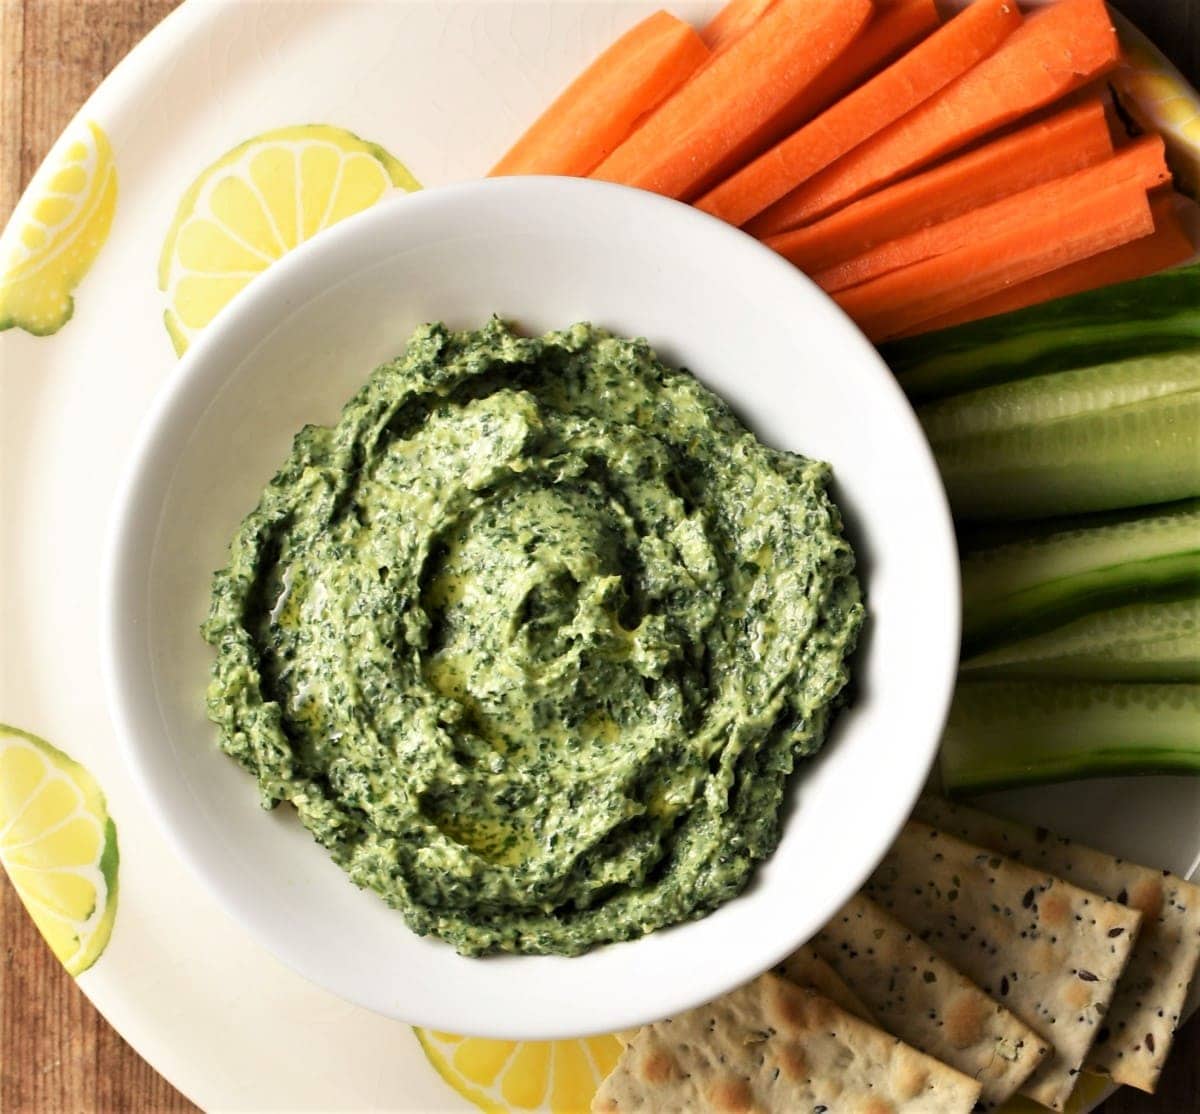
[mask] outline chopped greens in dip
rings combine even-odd
[[[764,446],[691,374],[665,367],[645,341],[617,338],[584,323],[540,338],[522,338],[496,319],[477,332],[452,333],[439,324],[419,328],[402,357],[377,369],[332,428],[308,426],[232,542],[229,567],[216,574],[205,636],[218,650],[207,702],[224,750],[256,776],[265,807],[286,801],[357,885],[375,890],[421,934],[437,934],[466,955],[500,951],[571,954],[706,914],[739,893],[779,839],[782,796],[795,762],[819,750],[843,686],[863,612],[852,553],[827,490],[829,466]]]

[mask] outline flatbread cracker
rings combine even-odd
[[[1053,1046],[1020,1092],[1055,1110],[1063,1109],[1085,1059],[1103,1023],[1116,984],[1127,963],[1142,914],[1061,880],[918,822],[909,821],[867,885],[866,892]]]
[[[777,968],[777,973],[797,985],[820,993],[848,1012],[854,1014],[866,1021],[874,1021],[865,1005],[826,961],[819,956],[810,944],[806,944],[791,955]],[[640,1031],[640,1027],[618,1031],[615,1035],[622,1045],[630,1044]]]
[[[863,1000],[878,1024],[909,1044],[982,1082],[981,1101],[988,1106],[1000,1105],[1015,1093],[1050,1051],[1050,1045],[1000,1003],[994,1000],[873,900],[861,894],[850,899],[810,944]]]
[[[798,949],[780,964],[775,972],[796,985],[813,990],[834,1002],[843,1009],[868,1022],[877,1021],[867,1005],[825,959],[815,949],[810,942]]]
[[[1105,1022],[1084,1065],[1086,1070],[1109,1075],[1115,1082],[1153,1093],[1184,1012],[1188,990],[1200,962],[1200,888],[1172,874],[1131,863],[1040,829],[996,817],[934,797],[920,800],[915,815],[927,823],[1139,910],[1143,915],[1142,926],[1127,967],[1116,988]]]
[[[593,1114],[658,1114],[716,1112],[723,1114],[792,1114],[823,1109],[835,1114],[969,1114],[980,1093],[980,1084],[845,1011],[822,996],[768,973],[710,1004],[644,1028],[624,1050],[613,1073],[602,1084],[592,1104]]]

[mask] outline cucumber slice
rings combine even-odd
[[[1050,422],[935,443],[933,449],[956,518],[961,522],[1042,518],[1169,502],[1200,494],[1200,389]]]
[[[1200,585],[1200,500],[1190,500],[1158,511],[1124,518],[1108,518],[1099,525],[1064,530],[968,553],[961,562],[963,598],[963,651],[965,658],[1053,627],[1103,607],[1196,595]]]
[[[917,412],[933,448],[957,518],[963,520],[1043,517],[1163,502],[1200,494],[1200,351],[1200,347],[1164,356],[1136,358],[1105,365],[1045,375],[970,392],[922,408]]]
[[[1200,345],[1184,351],[1165,355],[1141,357],[1025,379],[965,393],[919,408],[917,413],[928,438],[935,444],[985,435],[1013,432],[1091,416],[1200,390]]]
[[[964,680],[1057,678],[1120,681],[1200,682],[1200,596],[1176,601],[1131,605],[1093,613],[1048,631],[964,660],[959,673]]]
[[[1161,773],[1200,773],[1200,684],[1132,684],[1071,681],[1022,682],[974,681],[959,684],[942,741],[939,765],[944,788],[949,792],[976,793],[1016,786],[1100,776]]]
[[[1193,498],[1170,504],[1129,508],[1037,520],[970,522],[956,523],[956,535],[960,556],[1016,542],[1030,542],[1076,530],[1090,530],[1103,526],[1114,526],[1140,522],[1151,512],[1155,516],[1186,511],[1189,507],[1200,505],[1200,500]]]
[[[880,350],[914,403],[1019,378],[1143,354],[1173,351],[1200,343],[1200,263],[932,333],[884,344]]]

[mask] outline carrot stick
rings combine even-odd
[[[743,155],[744,149],[765,128],[769,128],[791,103],[854,37],[873,11],[870,0],[778,0],[745,34],[717,56],[656,111],[592,172],[592,176],[690,200]]]
[[[1166,163],[1163,139],[1155,134],[1136,141],[1103,162],[1050,181],[881,245],[821,271],[811,277],[828,293],[843,290],[920,261],[936,257],[993,234],[1026,223],[1031,212],[1058,210],[1075,198],[1109,186],[1132,183],[1148,191],[1169,182],[1172,177]]]
[[[968,304],[959,309],[924,322],[901,335],[922,333],[1008,312],[1078,293],[1143,277],[1182,263],[1191,258],[1196,250],[1184,228],[1175,205],[1175,195],[1168,192],[1150,199],[1155,228],[1152,234],[1014,286]]]
[[[815,174],[949,84],[993,51],[1020,25],[1022,17],[1014,0],[977,0],[882,72],[802,128],[725,180],[697,202],[697,207],[732,224],[741,225]]]
[[[783,120],[780,134],[785,135],[806,123],[863,82],[938,27],[940,21],[935,0],[894,0],[886,6],[881,6],[862,32],[836,60],[836,64],[829,67],[792,102]]]
[[[765,243],[810,274],[885,242],[940,222],[1019,191],[1101,161],[1112,153],[1113,148],[1102,102],[1093,100],[1058,114],[864,198],[815,223],[768,238]]]
[[[758,21],[773,4],[775,0],[731,0],[700,30],[700,37],[708,48],[715,53],[740,38]]]
[[[1120,55],[1116,36],[1103,0],[1059,0],[1035,12],[999,49],[946,88],[779,201],[747,229],[757,236],[768,236],[810,222],[925,165],[983,135],[1059,99],[1115,65]]]
[[[586,176],[633,131],[638,120],[677,90],[710,55],[695,29],[665,11],[655,12],[623,35],[573,81],[492,169],[491,176],[531,174]]]
[[[1026,224],[966,245],[945,255],[917,263],[834,295],[836,300],[872,340],[881,340],[1014,285],[1152,233],[1154,224],[1145,191],[1136,185],[1118,184],[1080,198],[1064,209],[1033,212]]]
[[[836,59],[767,126],[759,129],[742,147],[737,159],[727,160],[725,172],[733,171],[797,129],[876,73],[882,67],[931,32],[941,22],[935,0],[876,0],[876,11],[863,30]]]

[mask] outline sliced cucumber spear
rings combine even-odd
[[[973,681],[959,683],[942,742],[940,768],[944,788],[949,792],[976,793],[1009,787],[1095,776],[1181,772],[1200,773],[1200,684],[1133,684],[1072,681],[1019,682]]]
[[[920,402],[1019,378],[1121,359],[1127,356],[1172,351],[1200,343],[1200,263],[937,332],[885,344],[880,349],[912,401]]]
[[[1068,622],[1090,611],[1129,603],[1194,596],[1200,589],[1200,501],[1192,500],[1128,517],[1104,516],[1102,524],[1054,532],[965,554],[962,561],[963,615],[963,654],[965,658]]]
[[[1020,519],[1070,514],[1165,502],[1200,494],[1200,346],[1188,350],[1039,376],[966,393],[921,408],[917,413],[931,442],[957,518],[961,520]]]
[[[1120,681],[1200,682],[1200,597],[1167,602],[1136,604],[1095,612],[1040,634],[977,655],[963,662],[959,674],[964,680],[1057,678]]]

